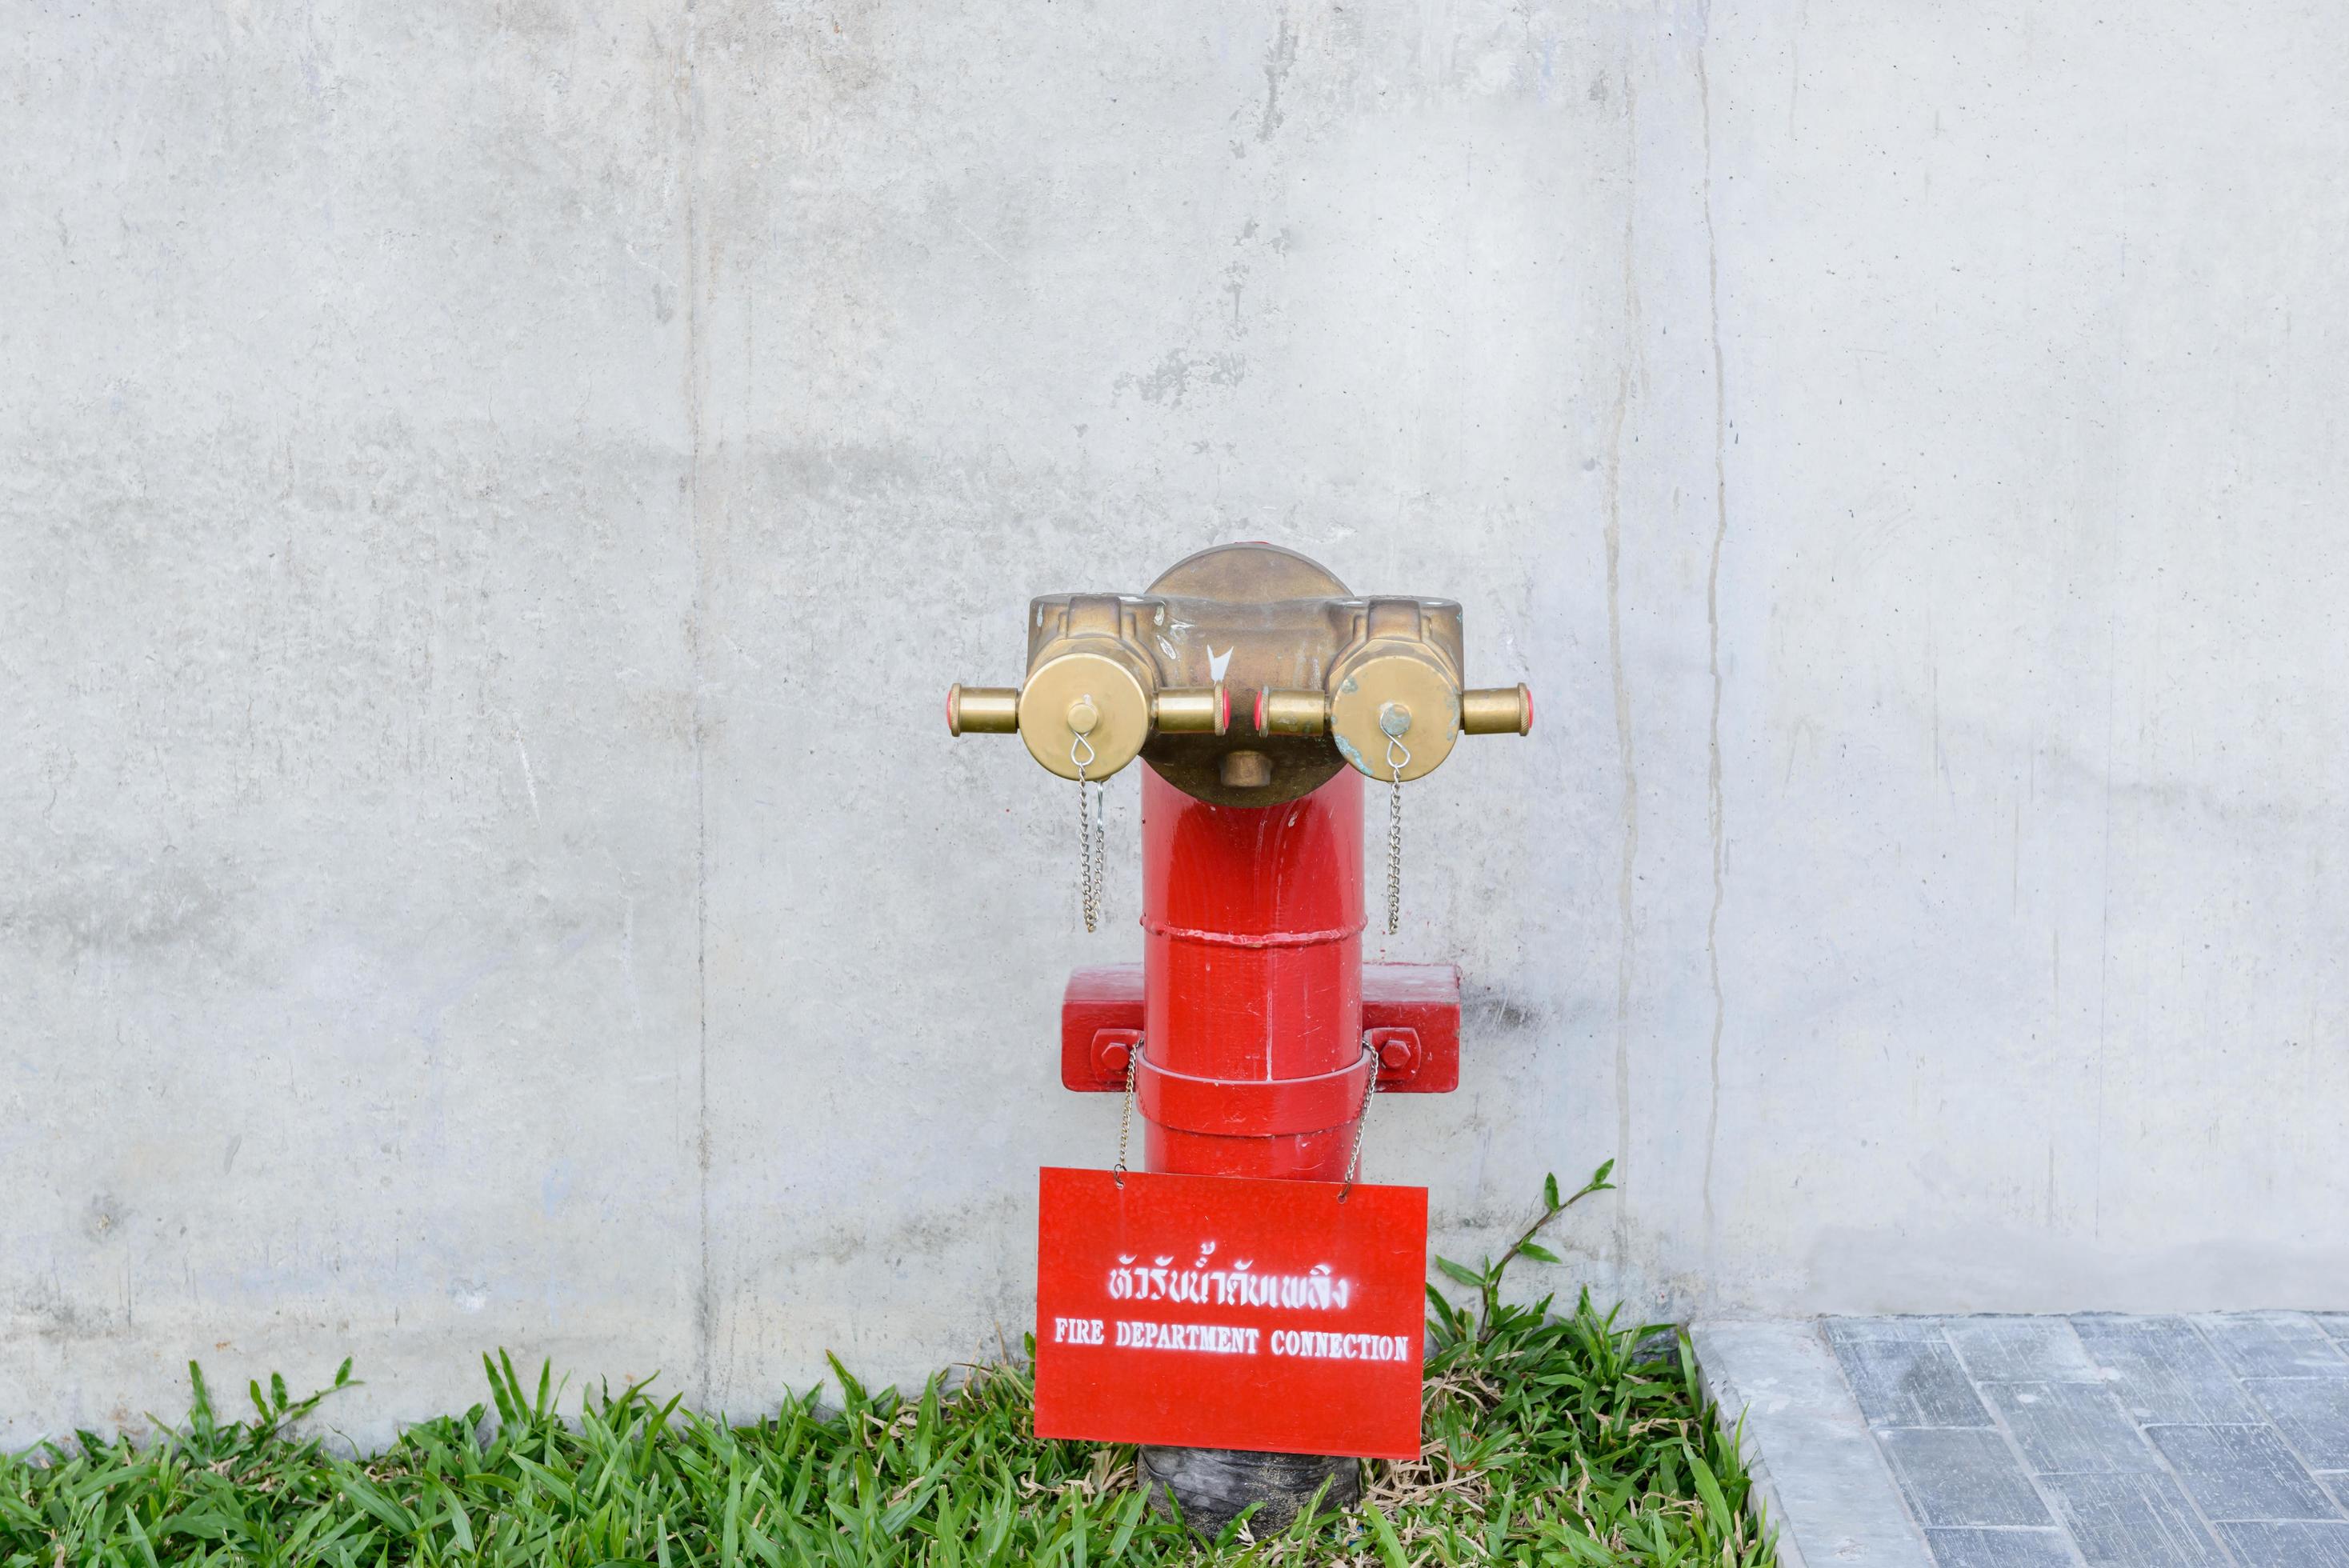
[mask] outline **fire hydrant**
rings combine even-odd
[[[1028,676],[1019,688],[953,688],[947,706],[952,733],[1017,733],[1047,770],[1079,784],[1084,832],[1081,873],[1089,927],[1097,915],[1101,866],[1096,809],[1082,793],[1142,758],[1143,963],[1079,970],[1069,980],[1061,1014],[1061,1078],[1071,1090],[1130,1093],[1143,1120],[1144,1171],[1330,1181],[1351,1178],[1362,1113],[1372,1093],[1449,1092],[1458,1081],[1459,975],[1451,965],[1364,964],[1364,779],[1387,793],[1386,929],[1394,931],[1401,892],[1402,787],[1440,766],[1461,735],[1527,734],[1533,713],[1526,687],[1464,688],[1461,606],[1432,597],[1356,597],[1328,570],[1288,550],[1254,542],[1216,547],[1180,562],[1141,593],[1040,596],[1030,606]],[[1153,1490],[1173,1493],[1188,1519],[1211,1528],[1254,1502],[1258,1528],[1276,1527],[1327,1481],[1332,1504],[1354,1500],[1360,1467],[1343,1457],[1144,1446],[1142,1462]]]

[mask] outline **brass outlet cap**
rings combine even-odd
[[[1388,759],[1391,738],[1407,756],[1399,771],[1404,782],[1423,778],[1447,758],[1461,728],[1460,694],[1451,679],[1432,660],[1412,652],[1397,652],[1363,658],[1348,668],[1329,701],[1329,726],[1340,751],[1347,761],[1372,779],[1387,782],[1396,775]],[[1382,717],[1391,723],[1407,719],[1398,735],[1382,727]]]
[[[1096,781],[1112,776],[1133,760],[1149,735],[1153,698],[1137,676],[1120,660],[1105,654],[1079,651],[1060,655],[1030,671],[1017,703],[1018,730],[1031,755],[1047,769],[1064,779],[1078,779],[1078,759],[1084,759],[1084,779]],[[1092,711],[1092,726],[1081,738],[1072,722],[1088,705]]]

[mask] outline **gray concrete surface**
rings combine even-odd
[[[2291,1312],[2187,1316],[1895,1317],[1700,1324],[1692,1335],[1710,1393],[1732,1424],[1744,1413],[1745,1447],[1790,1562],[1932,1563],[1938,1568],[2327,1568],[2349,1559],[2349,1514],[2338,1467],[2349,1449],[2349,1335],[2337,1345],[2320,1320]]]
[[[935,717],[947,682],[1011,678],[1030,593],[1124,583],[1219,539],[1279,538],[1358,585],[1464,598],[1475,679],[1537,686],[1543,727],[1526,744],[1473,746],[1412,798],[1403,958],[1458,959],[1470,979],[1462,1092],[1378,1108],[1368,1168],[1432,1188],[1439,1251],[1474,1253],[1523,1217],[1541,1177],[1619,1157],[1620,1199],[1576,1215],[1558,1276],[1665,1313],[2213,1307],[2349,1301],[2344,1030],[2344,347],[2349,16],[2301,3],[1309,6],[275,4],[19,6],[0,61],[0,1440],[181,1408],[184,1362],[320,1380],[348,1353],[370,1382],[336,1417],[360,1432],[480,1393],[470,1357],[490,1345],[750,1410],[821,1374],[825,1349],[885,1380],[992,1351],[1025,1321],[1034,1165],[1108,1159],[1115,1109],[1054,1087],[1052,1009],[1066,968],[1133,955],[1133,783],[1112,788],[1112,932],[1076,931],[1069,799],[1010,744],[948,743]]]

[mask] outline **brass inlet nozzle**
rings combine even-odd
[[[1254,715],[1254,727],[1258,735],[1319,736],[1327,732],[1329,706],[1328,695],[1319,690],[1267,688],[1258,692]]]
[[[1461,693],[1461,727],[1464,733],[1474,735],[1528,735],[1533,723],[1533,702],[1528,687],[1522,683],[1512,688],[1471,688]]]
[[[1152,719],[1154,728],[1162,733],[1187,733],[1223,736],[1229,730],[1230,702],[1227,689],[1220,681],[1212,686],[1161,689],[1153,699]]]
[[[947,704],[947,717],[950,735],[958,737],[966,733],[990,734],[1016,734],[1019,728],[1019,688],[967,687],[957,683],[950,688]]]

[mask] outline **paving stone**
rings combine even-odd
[[[2302,1313],[2246,1313],[2200,1315],[2191,1321],[2238,1377],[2296,1377],[2327,1376],[2349,1378],[2349,1358],[2313,1318]]]
[[[2302,1460],[2313,1469],[2349,1470],[2349,1379],[2326,1377],[2293,1378],[2248,1378],[2243,1383]]]
[[[2095,1379],[2099,1375],[2066,1318],[2043,1316],[1974,1316],[1941,1320],[1941,1329],[1976,1383]]]
[[[1710,1379],[1749,1338],[1807,1335],[1813,1384],[1842,1412],[1831,1420],[1795,1396],[1806,1384],[1786,1356],[1758,1357],[1744,1406],[1757,1490],[1777,1514],[1791,1568],[2349,1568],[2349,1313],[2272,1313],[2191,1316],[1857,1318],[1703,1329],[1698,1346]]]
[[[2158,1470],[2162,1462],[2106,1384],[2072,1382],[1984,1383],[1979,1391],[2003,1418],[2026,1465],[2036,1472],[2111,1472]]]
[[[2006,1529],[1942,1528],[1925,1532],[1937,1568],[2075,1568],[2075,1559],[2064,1532],[2055,1529]]]
[[[1920,1520],[1929,1526],[2032,1526],[2050,1523],[2048,1513],[2013,1451],[2000,1433],[1992,1429],[1880,1429],[1877,1435],[1896,1478]]]
[[[2349,1522],[2229,1522],[2219,1526],[2242,1568],[2349,1568]]]
[[[2210,1346],[2183,1317],[2142,1317],[2084,1314],[2069,1320],[2093,1362],[2109,1373],[2122,1403],[2142,1423],[2257,1422],[2260,1418]]]
[[[2089,1568],[2227,1568],[2227,1560],[2203,1527],[2174,1481],[2165,1475],[2128,1474],[2044,1476],[2042,1481],[2054,1499],[2058,1513]]]
[[[2168,1425],[2148,1427],[2147,1435],[2169,1461],[2183,1486],[2202,1511],[2214,1522],[2334,1519],[2342,1517],[2332,1500],[2286,1447],[2274,1429],[2266,1426]]]
[[[1872,1427],[1991,1427],[1991,1418],[1975,1395],[1963,1367],[1933,1319],[1826,1319],[1824,1327],[1867,1421]]]
[[[1737,1430],[1757,1497],[1778,1534],[1783,1564],[1796,1568],[1931,1568],[1929,1551],[1826,1338],[1816,1321],[1715,1321],[1695,1324],[1691,1331],[1704,1389],[1716,1403],[1723,1424]]]

